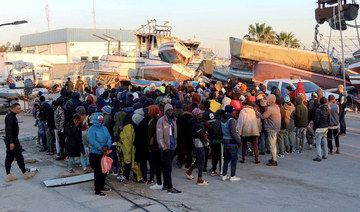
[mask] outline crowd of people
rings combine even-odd
[[[170,193],[182,193],[174,187],[171,176],[174,156],[179,169],[185,165],[186,171],[183,176],[194,181],[193,170],[198,169],[196,185],[210,185],[203,177],[203,173],[208,171],[208,159],[212,158],[211,169],[211,176],[220,176],[221,180],[235,182],[241,180],[236,175],[238,156],[238,150],[241,149],[241,163],[245,163],[246,156],[254,156],[256,164],[260,163],[259,155],[272,154],[267,166],[278,166],[278,158],[284,158],[286,154],[303,153],[307,145],[310,150],[315,144],[317,153],[313,161],[321,161],[328,158],[328,154],[340,153],[339,135],[345,135],[346,126],[344,121],[346,101],[342,85],[338,87],[340,95],[338,99],[331,95],[325,98],[321,89],[313,93],[311,99],[307,99],[301,81],[295,90],[289,87],[280,91],[277,87],[270,88],[258,83],[247,85],[239,80],[234,81],[230,79],[225,83],[218,81],[193,85],[186,81],[181,84],[143,87],[130,86],[125,88],[119,84],[109,90],[99,81],[95,87],[82,89],[84,83],[76,82],[76,86],[69,80],[61,90],[60,97],[52,101],[41,95],[34,103],[34,115],[38,129],[38,141],[42,148],[39,152],[46,152],[50,155],[56,154],[56,160],[67,160],[69,172],[74,172],[73,163],[75,158],[79,157],[84,173],[94,172],[95,195],[105,196],[110,189],[105,187],[106,174],[101,171],[101,156],[109,154],[114,160],[110,173],[116,175],[122,183],[134,182],[153,184],[149,188],[166,190]],[[336,150],[332,147],[334,137]],[[230,170],[228,175],[229,162]]]

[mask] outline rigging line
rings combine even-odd
[[[357,36],[359,44],[360,46],[360,40],[358,27],[356,18],[355,20],[356,29],[357,35]]]

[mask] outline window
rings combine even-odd
[[[92,62],[94,63],[98,63],[99,61],[99,57],[92,57]]]
[[[292,85],[288,83],[284,82],[283,81],[281,88],[281,92],[283,89],[287,89],[288,86],[292,87]]]
[[[87,62],[88,61],[88,57],[86,56],[81,56],[81,62]]]
[[[276,81],[272,82],[270,82],[272,81],[268,82],[267,86],[267,90],[270,91],[272,90],[270,89],[274,86],[278,88],[279,84],[279,82],[274,82]]]

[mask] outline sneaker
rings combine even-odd
[[[339,148],[337,148],[336,153],[336,154],[340,154],[341,153]]]
[[[255,161],[255,164],[259,164],[261,162],[259,161]]]
[[[322,156],[323,159],[327,159],[327,157],[326,156]]]
[[[280,158],[284,158],[284,155],[280,154],[278,154],[279,159]]]
[[[72,169],[69,169],[69,173],[74,173],[76,172]]]
[[[231,177],[230,180],[231,182],[235,182],[240,181],[240,178],[239,178],[235,176]]]
[[[155,185],[150,186],[149,188],[153,190],[161,190],[163,187],[163,185],[153,184]]]
[[[10,174],[9,173],[6,177],[6,182],[9,182],[17,180],[18,179]]]
[[[168,189],[167,192],[170,194],[182,193],[182,192],[174,188],[170,188],[172,189]]]
[[[265,155],[265,153],[264,152],[260,152],[259,155]]]
[[[310,144],[308,150],[312,150],[312,144]]]
[[[63,160],[63,157],[59,156],[57,156],[55,160],[59,160],[57,161]]]
[[[323,160],[320,158],[314,158],[313,161],[321,162]]]
[[[143,184],[147,183],[143,180],[139,180],[141,181],[138,181],[138,183]]]
[[[211,176],[216,176],[217,174],[217,172],[216,171],[212,171],[211,174]]]
[[[85,174],[86,174],[93,172],[89,169],[86,169],[82,172]]]
[[[45,148],[40,148],[42,149],[38,152],[44,152],[48,150]]]
[[[245,159],[243,159],[239,161],[239,163],[243,163],[244,164],[245,163]]]
[[[344,133],[342,133],[339,135],[345,137],[347,135]]]
[[[106,197],[106,194],[102,192],[95,193],[96,196],[102,197]]]
[[[333,155],[334,154],[332,150],[331,149],[328,153],[329,155]]]
[[[37,172],[28,172],[26,171],[23,175],[24,180],[27,180],[35,176]]]
[[[299,154],[303,154],[305,152],[303,150],[299,150]]]
[[[229,179],[230,178],[226,176],[222,176],[222,181],[225,181]]]
[[[102,192],[111,192],[112,190],[113,189],[109,188],[104,187],[101,191]]]

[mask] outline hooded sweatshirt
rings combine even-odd
[[[293,93],[292,96],[292,101],[294,102],[297,97],[301,94],[303,94],[304,98],[304,102],[307,102],[306,96],[305,92],[303,88],[304,86],[302,82],[299,82],[297,85],[297,87]]]
[[[246,105],[242,108],[242,109],[240,113],[239,118],[237,122],[237,127],[236,127],[238,132],[241,137],[260,136],[260,120],[257,119],[255,111],[252,106]]]
[[[323,104],[319,106],[319,107],[316,111],[314,121],[314,131],[319,128],[328,128],[328,125],[329,127],[331,116],[330,118],[330,113],[328,105]]]
[[[102,154],[101,149],[106,146],[109,150],[111,146],[111,137],[106,127],[102,125],[98,122],[98,116],[102,114],[100,113],[95,113],[93,119],[93,124],[90,128],[88,134],[89,140],[90,146],[91,144],[90,153],[98,154]]]
[[[231,145],[236,146],[234,145],[241,146],[241,141],[239,136],[237,132],[236,131],[236,121],[234,116],[230,113],[226,113],[221,119],[221,125],[223,137],[223,141],[224,145]]]
[[[273,94],[272,94],[268,97],[267,102],[268,106],[266,108],[263,114],[257,113],[258,116],[262,119],[264,119],[264,126],[265,130],[269,132],[273,131],[277,132],[280,131],[281,125],[281,116],[280,109],[276,104],[276,96]]]
[[[283,107],[284,107],[285,111],[285,118],[286,130],[289,131],[293,131],[295,129],[295,125],[293,117],[293,114],[295,110],[295,106],[291,103],[289,106],[286,102]]]
[[[307,107],[303,104],[303,98],[300,96],[299,95],[296,99],[295,115],[294,120],[296,128],[297,127],[307,127],[308,123],[308,111]]]
[[[164,110],[164,116],[159,119],[157,123],[157,135],[156,133],[158,143],[160,149],[165,150],[169,149],[174,148],[176,147],[177,129],[176,119],[173,113],[173,117],[169,117],[165,114],[169,109],[173,109],[174,108],[170,104],[166,104]],[[170,138],[173,137],[174,139]]]

